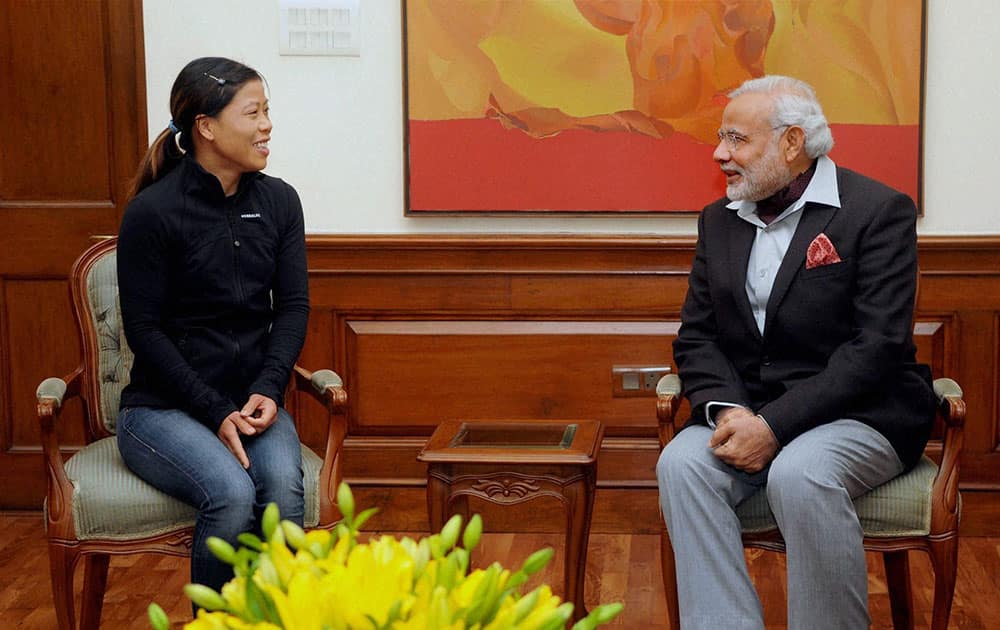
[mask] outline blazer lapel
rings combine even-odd
[[[837,209],[836,207],[807,203],[802,212],[802,216],[776,275],[767,305],[765,317],[765,331],[769,330],[768,325],[773,318],[791,283],[797,273],[803,266],[808,247],[812,240],[822,232],[833,217]]]
[[[761,336],[754,318],[751,305],[746,293],[746,277],[749,258],[756,234],[756,227],[743,219],[738,218],[735,212],[732,213],[733,226],[729,231],[729,245],[728,250],[731,256],[729,268],[731,276],[730,281],[736,295],[734,297],[739,309],[740,316],[751,333],[759,340]]]

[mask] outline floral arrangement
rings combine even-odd
[[[532,554],[516,572],[505,569],[497,563],[469,572],[470,554],[478,543],[482,532],[482,519],[473,515],[463,532],[461,515],[452,516],[441,532],[419,540],[381,536],[361,545],[357,531],[376,510],[371,508],[355,516],[353,495],[346,484],[339,485],[336,501],[344,519],[332,530],[305,531],[290,521],[281,521],[276,504],[268,506],[261,521],[265,541],[250,533],[241,534],[239,551],[219,538],[210,538],[207,545],[218,558],[234,567],[234,577],[217,592],[203,585],[187,584],[185,594],[200,608],[196,618],[185,626],[186,630],[520,630],[555,630],[564,628],[572,615],[573,603],[560,601],[545,584],[523,595],[518,588],[550,561],[554,553],[550,547]],[[573,626],[573,630],[590,630],[611,620],[622,611],[622,603],[599,606]],[[154,603],[148,609],[154,630],[167,630],[170,622],[161,607]]]

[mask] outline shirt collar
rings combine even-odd
[[[809,202],[840,208],[841,204],[837,179],[836,164],[828,157],[824,155],[817,159],[816,171],[800,199],[782,213],[778,218],[802,207]],[[738,200],[729,202],[726,207],[737,211],[738,216],[745,219],[756,216],[756,202],[743,200]]]

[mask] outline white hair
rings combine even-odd
[[[826,119],[814,90],[810,85],[800,80],[780,75],[769,75],[749,80],[728,94],[731,99],[744,94],[757,93],[772,96],[774,104],[771,120],[772,127],[798,126],[803,129],[805,136],[804,148],[808,156],[814,159],[831,151],[834,145],[834,141]]]

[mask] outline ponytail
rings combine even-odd
[[[194,154],[193,134],[195,121],[200,115],[214,117],[230,102],[242,85],[251,80],[264,80],[257,71],[239,62],[219,57],[203,57],[191,61],[181,71],[172,86],[170,100],[170,112],[172,119],[168,128],[157,136],[143,158],[131,186],[129,199],[173,170],[186,153]]]
[[[178,145],[174,131],[170,127],[159,134],[147,151],[140,164],[137,172],[131,184],[129,195],[129,199],[134,197],[145,188],[160,179],[172,170],[180,161],[183,157],[184,153]]]

